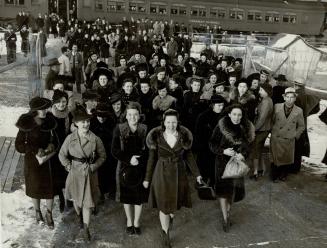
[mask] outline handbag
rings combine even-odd
[[[197,183],[196,184],[195,188],[196,188],[198,193],[198,197],[202,200],[216,200],[216,196],[215,192],[212,187],[203,182],[201,184]]]
[[[227,163],[223,174],[221,178],[224,179],[234,179],[243,177],[248,173],[250,169],[243,160],[239,160],[234,156],[232,156]]]

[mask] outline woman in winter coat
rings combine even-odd
[[[262,150],[264,146],[265,141],[269,134],[270,133],[273,113],[273,103],[271,98],[272,92],[272,86],[269,84],[262,84],[259,88],[260,101],[257,107],[255,120],[254,123],[256,135],[255,134],[255,139],[253,143],[254,145],[250,155],[252,161],[253,167],[253,175],[249,178],[257,180],[259,175],[261,176],[265,174],[266,171],[265,164],[262,158]],[[258,168],[261,167],[261,170]]]
[[[202,179],[199,172],[191,150],[193,139],[192,133],[186,128],[179,125],[178,112],[169,108],[164,114],[162,125],[151,130],[147,137],[146,142],[149,149],[150,149],[146,175],[145,179],[143,183],[144,187],[148,188],[151,181],[149,201],[150,206],[159,209],[159,217],[162,229],[163,243],[165,247],[171,247],[169,232],[171,229],[174,215],[174,212],[182,207],[191,207],[191,194],[187,174],[186,162],[193,175],[196,176],[198,182],[201,183]]]
[[[110,198],[114,199],[116,188],[115,178],[117,161],[111,154],[111,148],[113,133],[113,131],[116,125],[115,121],[113,117],[113,112],[111,106],[107,104],[103,103],[99,103],[96,108],[94,112],[94,116],[91,120],[90,126],[90,130],[101,139],[104,145],[107,154],[107,158],[103,165],[98,169],[98,174],[99,186],[101,194],[101,202],[103,203],[105,199],[104,195],[108,193]]]
[[[130,235],[141,235],[140,221],[142,210],[142,204],[147,202],[147,193],[142,184],[145,174],[147,156],[145,146],[145,141],[147,130],[146,125],[140,123],[141,105],[135,102],[130,102],[126,107],[126,122],[117,125],[113,133],[112,150],[112,154],[118,161],[116,177],[117,187],[116,200],[124,204],[124,208],[127,220],[126,227],[126,233]]]
[[[249,147],[255,136],[254,127],[252,123],[245,118],[245,114],[243,108],[240,104],[235,104],[228,107],[227,112],[229,114],[222,118],[214,130],[211,138],[209,142],[209,146],[211,151],[216,154],[215,167],[216,172],[215,173],[216,180],[215,187],[216,195],[218,196],[223,216],[223,230],[228,233],[230,226],[230,216],[231,206],[233,202],[241,201],[245,197],[244,178],[234,179],[223,179],[221,178],[224,172],[226,165],[231,157],[235,155],[236,159],[245,161],[248,155]]]
[[[52,114],[50,113],[46,113],[46,111],[51,105],[51,100],[44,98],[36,97],[31,99],[29,105],[31,111],[20,116],[16,124],[19,129],[15,142],[15,146],[17,151],[25,154],[24,159],[24,171],[26,190],[26,195],[32,198],[33,205],[36,212],[36,222],[44,221],[40,208],[40,199],[46,199],[47,212],[45,216],[47,225],[52,229],[54,228],[54,224],[52,216],[53,199],[56,194],[54,186],[53,166],[52,159],[56,153],[58,146],[58,142],[55,130],[57,124]]]
[[[89,130],[91,115],[88,114],[82,105],[78,105],[72,113],[73,115],[73,121],[77,129],[66,138],[59,152],[59,160],[68,172],[66,183],[66,199],[72,199],[74,203],[74,207],[79,218],[79,223],[81,228],[84,227],[84,238],[89,241],[91,238],[89,228],[91,209],[95,207],[100,195],[98,184],[98,180],[97,169],[103,164],[106,159],[106,154],[104,146],[100,138]]]
[[[252,122],[254,122],[255,114],[255,109],[257,104],[256,99],[252,92],[248,89],[250,88],[248,83],[246,79],[244,78],[241,79],[235,83],[235,87],[230,93],[230,102],[233,103],[238,103],[242,105],[244,109],[248,119]]]
[[[218,95],[213,95],[210,100],[210,105],[208,109],[199,115],[196,121],[194,137],[195,139],[194,145],[194,149],[197,154],[197,164],[199,168],[204,181],[213,187],[215,180],[215,155],[210,151],[209,146],[209,141],[214,129],[218,123],[218,122],[223,116],[222,112],[225,107],[226,109],[227,102],[222,96]]]
[[[70,132],[70,127],[72,118],[70,113],[70,109],[68,107],[68,94],[64,91],[58,89],[53,91],[52,104],[51,111],[57,123],[57,126],[55,130],[58,137],[59,147],[63,144],[67,136]],[[64,211],[65,203],[65,199],[63,194],[63,190],[65,186],[66,179],[68,174],[64,167],[61,165],[58,156],[53,157],[53,162],[55,166],[53,170],[54,176],[54,185],[58,192],[59,196],[60,203],[59,205],[59,209],[61,213]]]

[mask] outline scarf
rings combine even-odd
[[[53,115],[57,118],[61,119],[65,118],[65,131],[66,135],[68,133],[70,129],[69,120],[68,114],[69,114],[68,106],[66,106],[66,108],[62,111],[58,110],[55,105],[52,105],[52,107],[51,111]]]

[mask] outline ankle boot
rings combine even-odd
[[[84,228],[83,216],[81,212],[79,215],[77,214],[78,223],[81,230],[82,229]]]
[[[36,210],[36,223],[43,222],[44,222],[44,220],[41,212],[40,209],[36,209],[35,212]]]
[[[163,247],[168,248],[172,248],[169,235],[169,231],[168,229],[167,234],[163,229],[162,231],[162,239]]]
[[[48,226],[50,229],[54,229],[54,222],[52,216],[52,211],[51,211],[47,209],[46,216],[46,222]]]
[[[90,241],[91,239],[91,235],[90,234],[88,225],[84,223],[84,238],[86,241]]]
[[[60,193],[59,196],[59,207],[60,213],[63,213],[65,209],[65,199],[62,193]]]

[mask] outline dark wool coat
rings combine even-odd
[[[199,172],[191,150],[193,139],[192,133],[186,128],[181,125],[178,134],[178,140],[173,148],[170,147],[163,136],[163,131],[161,127],[157,127],[151,130],[147,137],[146,142],[147,145],[150,150],[145,180],[151,182],[149,201],[150,206],[157,208],[165,214],[173,213],[182,207],[191,207],[191,194],[188,181],[186,163],[194,176],[200,176]]]
[[[87,135],[85,144],[82,145],[77,128],[74,132],[67,136],[59,152],[59,160],[69,173],[66,182],[65,193],[66,199],[72,199],[77,206],[80,207],[90,208],[95,207],[100,194],[98,186],[98,180],[97,169],[103,164],[106,159],[106,154],[104,146],[100,138],[90,131]],[[94,160],[89,163],[80,161],[72,160],[73,157],[80,159],[86,158],[87,159],[94,157]]]
[[[241,153],[246,159],[249,153],[249,149],[251,142],[253,142],[255,135],[255,130],[253,125],[249,120],[245,120],[244,124],[234,125],[228,116],[224,116],[218,123],[214,130],[209,143],[210,150],[216,155],[215,164],[215,179],[216,177],[215,189],[217,196],[221,198],[225,198],[230,200],[230,202],[236,202],[241,200],[245,197],[244,178],[236,179],[222,179],[221,177],[230,158],[230,157],[223,154],[223,151],[228,148],[233,148],[237,153]]]
[[[123,104],[126,106],[128,105],[130,101],[139,102],[139,94],[136,88],[133,88],[133,89],[130,95],[127,95],[124,90],[121,90],[120,95],[121,93],[121,99]]]
[[[255,116],[255,110],[258,104],[255,97],[251,91],[249,90],[248,90],[241,96],[239,96],[239,92],[237,88],[234,88],[230,93],[230,99],[231,103],[238,103],[242,105],[247,115],[247,118],[252,122],[254,122]]]
[[[103,165],[98,169],[98,173],[99,187],[102,194],[107,193],[113,196],[116,190],[116,174],[117,160],[112,156],[111,151],[111,147],[113,135],[113,131],[116,124],[114,120],[109,116],[104,123],[100,123],[96,117],[91,118],[90,130],[100,138],[104,145],[107,157]]]
[[[153,114],[152,102],[155,96],[155,93],[153,89],[151,87],[149,91],[147,94],[143,94],[140,90],[139,92],[140,96],[139,104],[140,102],[142,109],[142,114],[145,115],[145,122],[144,122],[148,127],[152,127],[153,126],[152,122]]]
[[[125,169],[126,166],[130,166],[130,161],[133,155],[140,155],[138,168],[141,172],[143,179],[145,175],[147,156],[145,144],[145,141],[147,129],[146,125],[142,124],[138,124],[137,130],[134,133],[131,131],[127,122],[123,123],[116,126],[113,135],[112,146],[111,150],[112,154],[118,161],[116,173],[116,200],[122,203],[129,204],[138,205],[147,202],[147,192],[141,183],[135,187],[129,187],[125,185],[121,182],[120,174],[122,169]]]
[[[210,179],[210,183],[214,183],[215,179],[214,177],[215,173],[215,155],[210,151],[209,146],[209,141],[212,135],[214,129],[218,123],[218,122],[222,117],[222,113],[216,113],[210,108],[199,115],[196,122],[194,136],[194,150],[197,154],[197,164],[200,170],[202,176],[204,180]]]
[[[40,148],[45,150],[49,144],[55,145],[56,150],[58,147],[58,141],[56,137],[55,130],[57,124],[52,114],[48,113],[42,124],[38,125],[35,121],[33,114],[30,113],[21,115],[16,125],[19,129],[15,142],[15,146],[17,151],[25,154],[24,161],[24,172],[26,188],[26,195],[32,198],[39,199],[52,199],[57,192],[54,186],[53,167],[52,159],[50,159],[41,165],[40,166],[35,156]]]

